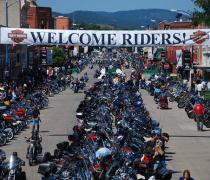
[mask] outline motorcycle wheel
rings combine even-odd
[[[193,111],[189,111],[187,114],[190,119],[193,119],[194,118],[194,114]]]
[[[34,152],[33,148],[30,148],[29,153],[28,160],[29,158],[29,166],[33,166],[34,162],[33,164],[34,159],[34,155],[33,150]]]
[[[17,178],[16,176],[16,180],[26,180],[26,173],[25,172],[21,172],[21,173]]]
[[[185,107],[185,103],[183,102],[179,102],[177,106],[179,107],[177,108],[183,109]]]
[[[0,137],[0,146],[2,146],[6,145],[7,141],[8,140],[4,137]]]
[[[185,111],[187,114],[190,110],[191,111],[192,108],[188,107],[185,107]]]
[[[175,100],[175,98],[174,97],[170,97],[169,100],[170,102],[174,102]]]
[[[13,129],[14,134],[17,134],[18,133],[18,129],[19,128],[15,127]]]
[[[7,137],[8,140],[12,140],[14,137],[14,135],[12,131],[10,132],[8,132]]]

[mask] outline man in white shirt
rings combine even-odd
[[[203,89],[203,87],[202,83],[199,83],[197,86],[198,96],[201,96],[201,93]]]
[[[210,81],[208,81],[207,86],[208,91],[210,91]]]
[[[203,87],[203,91],[206,87],[206,83],[207,82],[203,81],[201,83]]]

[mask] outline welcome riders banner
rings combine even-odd
[[[0,36],[1,34],[0,43],[3,44],[24,44],[47,45],[69,45],[92,46],[163,46],[186,45],[193,45],[200,44],[205,45],[210,44],[210,29],[206,29],[182,30],[165,30],[143,31],[101,31],[79,30],[58,30],[32,29],[10,28],[0,28]]]

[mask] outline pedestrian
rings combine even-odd
[[[195,105],[193,111],[194,109],[195,118],[196,123],[197,121],[197,130],[199,131],[203,131],[203,126],[204,112],[204,108],[202,104],[200,103]]]
[[[200,82],[201,83],[197,84],[197,89],[198,95],[200,98],[203,88],[203,84]]]
[[[191,177],[190,172],[189,170],[184,170],[183,172],[183,176],[178,179],[181,180],[195,180]]]
[[[207,90],[210,91],[210,79],[207,84]]]
[[[201,83],[203,87],[202,88],[204,91],[206,88],[206,82],[203,80]]]
[[[32,114],[33,116],[32,131],[32,132],[36,132],[35,131],[36,127],[38,129],[36,131],[39,132],[39,125],[41,121],[40,118],[40,112],[38,108],[36,107],[35,107]]]

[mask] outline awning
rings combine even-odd
[[[206,72],[210,72],[210,66],[196,65],[195,65],[192,67],[197,68]]]
[[[193,65],[193,67],[203,69],[210,69],[210,66],[198,65]]]
[[[161,54],[161,52],[162,52],[166,50],[162,48],[158,48],[154,54],[154,59],[158,59]]]

